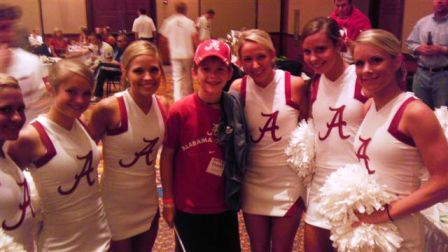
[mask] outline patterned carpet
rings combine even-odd
[[[159,230],[153,250],[155,252],[169,252],[174,251],[174,234],[173,230],[168,227],[162,218],[160,218],[159,223]],[[172,85],[171,70],[169,66],[165,66],[164,70],[167,76],[166,83],[162,84],[158,90],[157,94],[163,96],[172,102]],[[244,224],[243,218],[241,213],[239,213],[239,230],[240,234],[241,246],[242,251],[246,252],[250,251],[250,245],[249,238],[245,229]],[[293,251],[298,252],[304,251],[303,246],[303,221],[300,226],[294,242],[294,246]],[[157,180],[158,190],[161,197],[162,192],[158,167],[158,161],[156,166],[157,172]],[[100,164],[99,170],[101,174],[103,166],[101,161]],[[159,201],[160,209],[162,209],[162,203],[160,199]],[[195,82],[194,86],[197,91],[197,83]]]

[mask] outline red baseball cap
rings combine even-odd
[[[200,43],[196,50],[194,57],[194,61],[196,65],[199,65],[202,61],[208,57],[213,56],[217,57],[223,61],[227,66],[230,64],[231,60],[231,50],[229,46],[225,42],[218,40],[214,39],[210,39],[204,41]]]

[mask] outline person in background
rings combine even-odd
[[[92,56],[89,63],[90,66],[94,71],[100,62],[105,62],[107,57],[105,56],[112,54],[113,57],[113,48],[107,43],[102,40],[102,35],[97,33],[90,33],[88,37],[89,42],[90,42],[89,46],[89,50],[92,52]]]
[[[123,55],[122,67],[123,71],[122,82],[128,88],[112,97],[104,99],[93,107],[91,117],[87,125],[94,139],[103,143],[104,173],[102,177],[101,185],[106,214],[112,233],[111,251],[151,251],[157,234],[159,217],[155,167],[158,150],[163,143],[165,132],[165,125],[164,120],[168,105],[165,98],[154,95],[164,78],[162,66],[157,49],[154,45],[146,41],[136,41],[127,48]]]
[[[51,52],[50,54],[49,49],[44,43],[42,37],[39,33],[39,29],[35,28],[34,28],[30,34],[28,38],[28,41],[31,48],[31,52],[37,55],[40,55],[51,56]]]
[[[244,31],[240,34],[238,44],[238,61],[247,75],[240,79],[235,80],[229,90],[238,92],[241,96],[250,136],[250,147],[247,168],[243,181],[242,194],[242,207],[244,219],[249,236],[252,251],[292,251],[294,239],[304,210],[305,189],[303,183],[293,170],[287,165],[287,157],[284,151],[288,145],[291,133],[297,126],[298,121],[308,117],[308,102],[304,80],[285,71],[274,69],[274,63],[276,56],[276,52],[269,34],[263,30],[254,29]]]
[[[128,40],[128,38],[126,34],[122,33],[117,36],[116,45],[115,49],[114,50],[114,60],[118,61],[116,62],[121,62],[122,56],[129,43]]]
[[[39,33],[39,30],[37,28],[33,28],[28,38],[30,46],[33,48],[36,48],[44,44],[42,37]]]
[[[342,49],[343,57],[346,62],[350,64],[353,63],[350,48],[351,44],[362,31],[369,29],[371,29],[371,24],[369,18],[353,5],[352,0],[334,0],[335,7],[333,11],[329,16],[334,19],[340,27],[341,31],[340,31],[345,45]]]
[[[156,37],[156,28],[152,19],[148,16],[147,15],[146,9],[142,8],[140,8],[137,12],[139,16],[134,20],[132,28],[132,33],[133,31],[135,35],[135,39],[141,39],[146,40],[153,43]]]
[[[215,11],[213,9],[209,9],[206,13],[199,17],[196,22],[196,26],[198,30],[199,37],[199,41],[202,42],[203,41],[211,38],[211,33],[212,19],[213,19],[215,15]]]
[[[81,45],[87,45],[88,43],[88,31],[87,27],[83,26],[81,26],[80,29],[80,33],[78,38],[77,43]]]
[[[116,47],[116,40],[115,36],[112,35],[110,31],[111,30],[110,26],[105,26],[102,30],[102,37],[104,41],[114,48]]]
[[[40,116],[34,120],[21,131],[17,140],[9,144],[8,153],[19,167],[29,169],[39,195],[43,221],[41,230],[38,237],[38,251],[108,251],[110,242],[110,232],[104,211],[99,189],[97,168],[99,161],[99,155],[97,147],[82,123],[79,119],[89,106],[93,84],[93,77],[88,67],[78,61],[62,60],[51,66],[49,78],[49,91],[52,96],[52,103],[48,113]]]
[[[47,112],[50,104],[43,79],[42,72],[42,65],[38,57],[19,48],[14,47],[14,40],[16,36],[16,29],[17,21],[21,15],[21,11],[19,7],[12,5],[0,3],[0,25],[3,29],[0,29],[0,73],[3,73],[13,77],[19,82],[27,110],[25,111],[27,122],[35,118],[38,114]]]
[[[168,47],[170,51],[170,58],[172,67],[173,83],[173,95],[174,101],[177,101],[193,92],[193,84],[191,72],[193,61],[194,50],[197,43],[197,31],[193,21],[186,16],[187,10],[187,5],[183,2],[178,2],[175,6],[176,13],[164,20],[160,30],[163,39],[168,41]]]
[[[199,83],[199,91],[175,103],[170,109],[167,122],[167,133],[161,157],[161,175],[163,190],[163,216],[168,225],[176,229],[181,240],[177,240],[177,246],[181,242],[187,251],[206,251],[239,252],[240,248],[237,213],[229,209],[225,202],[224,185],[224,156],[223,147],[218,144],[218,126],[223,115],[221,105],[223,88],[233,72],[230,66],[230,47],[223,42],[216,40],[207,40],[200,44],[195,53],[193,70]]]
[[[61,29],[59,28],[55,28],[53,34],[53,35],[49,42],[49,46],[53,57],[58,57],[63,58],[67,52],[67,48],[69,44],[67,39],[65,38]]]
[[[448,194],[448,144],[439,122],[431,109],[411,93],[404,91],[406,75],[401,54],[401,43],[394,35],[387,31],[374,29],[362,32],[355,41],[353,54],[358,78],[363,90],[373,100],[355,137],[354,149],[360,164],[389,193],[397,196],[397,200],[385,205],[383,209],[369,214],[357,214],[360,223],[376,224],[391,222],[396,226],[403,240],[399,251],[424,251],[425,245],[424,222],[419,211],[446,199]],[[430,175],[427,182],[421,184],[420,176],[423,169],[427,169]]]
[[[417,22],[407,40],[407,46],[418,59],[417,63],[418,67],[413,77],[413,92],[429,106],[433,109],[442,106],[448,106],[448,15],[448,0],[432,0],[433,10],[433,14],[424,17]]]
[[[339,32],[339,27],[333,19],[325,17],[319,17],[310,21],[305,25],[301,36],[303,40],[302,46],[305,63],[316,73],[311,82],[311,114],[314,124],[315,135],[316,166],[312,181],[309,187],[309,192],[307,196],[307,212],[305,218],[305,229],[304,242],[306,251],[332,251],[333,247],[330,238],[330,223],[320,214],[319,209],[321,199],[320,194],[320,189],[324,184],[328,176],[333,172],[347,164],[358,162],[353,149],[356,133],[363,118],[365,106],[367,99],[361,92],[361,87],[357,78],[354,65],[348,65],[343,59],[340,53],[344,43]]]
[[[35,213],[31,204],[30,195],[30,188],[24,176],[18,166],[14,163],[6,152],[6,141],[16,140],[19,136],[19,132],[25,122],[25,106],[19,85],[16,79],[4,74],[0,74],[0,221],[3,231],[9,236],[13,238],[15,242],[23,247],[28,252],[32,252],[36,251],[35,247],[33,222],[35,217]]]

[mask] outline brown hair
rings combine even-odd
[[[335,20],[331,18],[327,17],[317,17],[308,22],[303,28],[301,38],[303,42],[307,37],[315,34],[319,32],[324,31],[328,39],[332,41],[335,46],[337,44],[341,42],[340,28]]]
[[[20,87],[17,80],[13,77],[6,74],[4,74],[0,73],[0,92],[3,88],[10,87],[8,88],[20,89]]]

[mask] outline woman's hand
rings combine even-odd
[[[359,220],[359,221],[354,222],[351,227],[356,227],[360,225],[361,223],[372,224],[376,224],[383,223],[387,222],[391,220],[387,211],[389,210],[387,210],[389,206],[385,205],[383,210],[377,210],[370,214],[356,212],[355,214]]]

